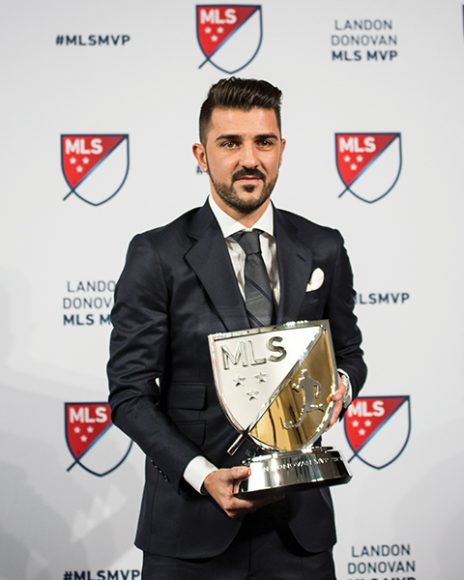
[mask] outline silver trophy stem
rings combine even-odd
[[[246,434],[242,433],[241,433],[231,445],[228,449],[227,452],[230,456],[233,456],[242,444],[244,442]]]

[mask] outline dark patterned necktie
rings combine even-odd
[[[247,313],[251,327],[267,326],[273,323],[274,313],[274,304],[272,291],[269,277],[262,256],[259,237],[262,231],[256,230],[238,232],[232,236],[240,245],[246,253],[245,270],[244,268],[245,280],[245,301]]]

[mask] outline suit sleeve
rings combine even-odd
[[[350,263],[341,234],[337,232],[338,241],[334,266],[332,282],[326,309],[326,315],[330,322],[337,366],[345,371],[349,376],[352,384],[353,394],[353,399],[357,396],[366,378],[367,369],[363,359],[363,352],[361,348],[362,335],[357,323],[357,318],[354,313],[355,299],[355,292],[353,288],[353,276]]]
[[[110,393],[109,397],[113,422],[135,441],[169,481],[179,487],[185,468],[192,458],[200,454],[199,449],[182,434],[160,407],[160,393],[156,379],[162,376],[168,354],[169,329],[169,291],[164,277],[161,259],[152,242],[144,233],[135,237],[130,244],[124,269],[116,286],[114,306],[111,315],[113,327],[110,343],[110,357],[107,368]]]

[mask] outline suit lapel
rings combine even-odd
[[[298,237],[298,233],[295,229],[294,224],[290,224],[284,213],[274,208],[274,219],[280,286],[280,299],[277,314],[277,324],[297,320],[311,270],[312,262],[312,252]]]
[[[212,306],[228,331],[241,330],[249,327],[243,299],[239,289],[226,244],[219,226],[207,202],[194,216],[188,234],[195,242],[185,257],[190,266],[194,270],[211,301]]]

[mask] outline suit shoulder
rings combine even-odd
[[[131,241],[131,245],[148,244],[161,250],[172,248],[172,244],[175,240],[178,244],[182,238],[185,238],[185,233],[187,232],[194,217],[200,208],[195,208],[188,211],[167,224],[136,234]]]
[[[316,223],[301,216],[285,210],[277,210],[285,224],[292,229],[297,231],[302,238],[311,237],[317,239],[322,239],[327,243],[331,242],[337,245],[344,242],[341,233],[337,229]]]

